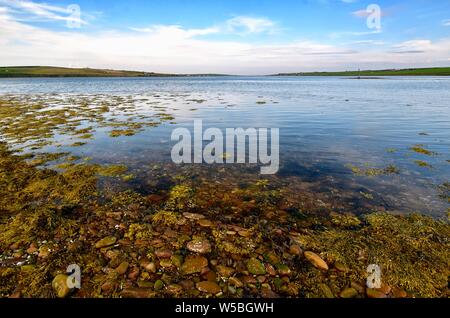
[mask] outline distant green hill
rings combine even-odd
[[[168,76],[175,76],[177,75],[153,73],[133,71],[111,70],[102,69],[80,68],[46,67],[48,66],[20,66],[18,67],[0,67],[0,77],[135,77]]]
[[[401,69],[375,70],[350,71],[340,72],[311,72],[289,73],[281,73],[272,76],[450,76],[450,67],[443,67],[441,68],[423,68]]]

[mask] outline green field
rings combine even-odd
[[[450,67],[443,67],[441,68],[419,68],[388,70],[368,70],[356,71],[334,72],[311,72],[289,73],[280,73],[273,76],[450,76]]]
[[[150,73],[133,71],[111,70],[102,69],[80,68],[46,67],[48,66],[25,66],[23,67],[0,67],[0,77],[134,77],[157,76],[171,76],[173,75],[166,74]]]

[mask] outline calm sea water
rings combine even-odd
[[[449,204],[439,197],[436,186],[450,181],[450,91],[450,78],[430,77],[391,77],[359,80],[335,77],[193,77],[189,78],[70,78],[40,79],[0,79],[0,94],[26,94],[39,96],[60,95],[102,95],[139,96],[151,99],[158,95],[159,101],[175,116],[175,122],[148,129],[132,137],[110,138],[99,130],[94,140],[74,151],[91,157],[98,161],[113,163],[123,162],[137,166],[151,162],[169,161],[172,144],[170,140],[171,131],[177,127],[192,127],[193,119],[202,119],[205,127],[231,128],[272,127],[280,129],[280,152],[281,168],[278,174],[280,178],[295,177],[305,182],[319,182],[323,191],[333,187],[347,188],[357,195],[360,189],[378,194],[384,198],[388,209],[403,212],[417,211],[434,215],[444,215]],[[400,169],[400,174],[392,176],[360,177],[354,175],[347,165],[362,167],[384,167],[391,164]],[[414,152],[410,148],[417,144],[437,154],[428,156]],[[418,166],[417,159],[427,162],[432,168]]]

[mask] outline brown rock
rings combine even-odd
[[[161,258],[164,259],[164,258],[166,259],[171,257],[172,255],[172,251],[171,251],[167,249],[158,249],[160,250],[156,250],[155,253],[156,256],[161,259]]]
[[[197,273],[200,273],[204,268],[208,266],[208,261],[205,257],[201,256],[187,256],[182,266],[181,267],[181,272],[186,275]]]
[[[238,288],[240,288],[244,286],[243,282],[237,278],[235,277],[230,277],[228,281],[230,285],[234,286]]]
[[[182,214],[184,215],[183,216],[188,219],[197,220],[203,219],[206,217],[200,214],[186,212]]]
[[[205,219],[200,219],[199,221],[198,219],[198,224],[203,227],[211,227],[213,226],[213,222],[209,220]]]
[[[156,266],[154,262],[150,262],[147,260],[143,260],[145,261],[141,261],[140,264],[143,269],[151,273],[156,273]]]
[[[121,296],[124,298],[152,298],[156,297],[157,293],[147,288],[140,288],[130,287],[123,290],[122,289]]]
[[[222,291],[220,287],[217,283],[209,281],[204,281],[196,284],[197,289],[202,292],[213,294],[217,294]]]
[[[353,288],[349,287],[351,288],[346,288],[339,293],[341,294],[339,294],[341,298],[353,298],[357,296],[358,295],[358,291]]]
[[[114,270],[120,275],[122,275],[126,273],[128,269],[129,265],[129,263],[127,262],[123,262]]]
[[[115,238],[117,237],[110,236],[108,237],[106,237],[96,242],[95,247],[98,249],[110,246],[115,244],[117,239]]]
[[[306,251],[305,253],[304,251],[304,255],[309,262],[315,267],[319,269],[327,271],[329,268],[326,262],[318,255],[310,251]]]
[[[33,254],[38,251],[38,249],[35,244],[36,243],[32,243],[26,251],[29,254]]]
[[[366,294],[368,298],[387,298],[386,294],[376,289],[372,289],[368,288],[366,290]]]
[[[392,288],[393,297],[396,298],[404,298],[408,297],[408,294],[403,290],[399,288],[393,287],[395,288]]]
[[[230,277],[235,272],[234,268],[229,267],[221,265],[218,265],[216,268],[216,269],[220,276],[225,277]]]
[[[203,254],[212,252],[211,251],[211,246],[208,240],[206,239],[195,239],[187,243],[187,249],[193,252]]]
[[[68,287],[67,282],[68,276],[64,274],[59,274],[54,278],[52,282],[52,286],[54,290],[57,297],[60,298],[64,298],[70,293],[71,289]]]
[[[301,248],[298,244],[294,244],[290,246],[289,253],[293,255],[300,256],[303,252]]]

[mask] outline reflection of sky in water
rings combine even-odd
[[[169,160],[171,147],[170,135],[173,128],[178,127],[192,128],[193,119],[203,119],[204,128],[213,127],[224,129],[228,127],[280,127],[281,175],[293,175],[305,180],[318,179],[354,190],[363,185],[389,196],[397,196],[403,202],[401,206],[409,210],[416,208],[443,212],[447,204],[437,198],[433,186],[450,180],[450,108],[450,78],[394,78],[363,80],[332,78],[279,78],[213,77],[208,78],[187,78],[161,79],[153,78],[38,79],[0,79],[0,93],[53,94],[106,94],[132,96],[136,99],[145,98],[150,100],[134,102],[140,113],[151,114],[155,111],[146,104],[156,101],[175,117],[176,124],[163,123],[160,127],[148,128],[143,132],[131,137],[110,138],[107,129],[98,129],[93,140],[83,147],[69,149],[99,161],[114,163],[120,162],[137,165],[155,161]],[[345,165],[349,163],[358,166],[384,167],[390,163],[401,169],[401,175],[370,178],[354,177]],[[436,156],[426,156],[412,152],[409,147],[421,143],[426,149],[436,152]],[[418,166],[413,160],[422,160],[432,165],[432,169]],[[387,152],[390,147],[396,152]],[[206,100],[200,103],[196,100]]]

